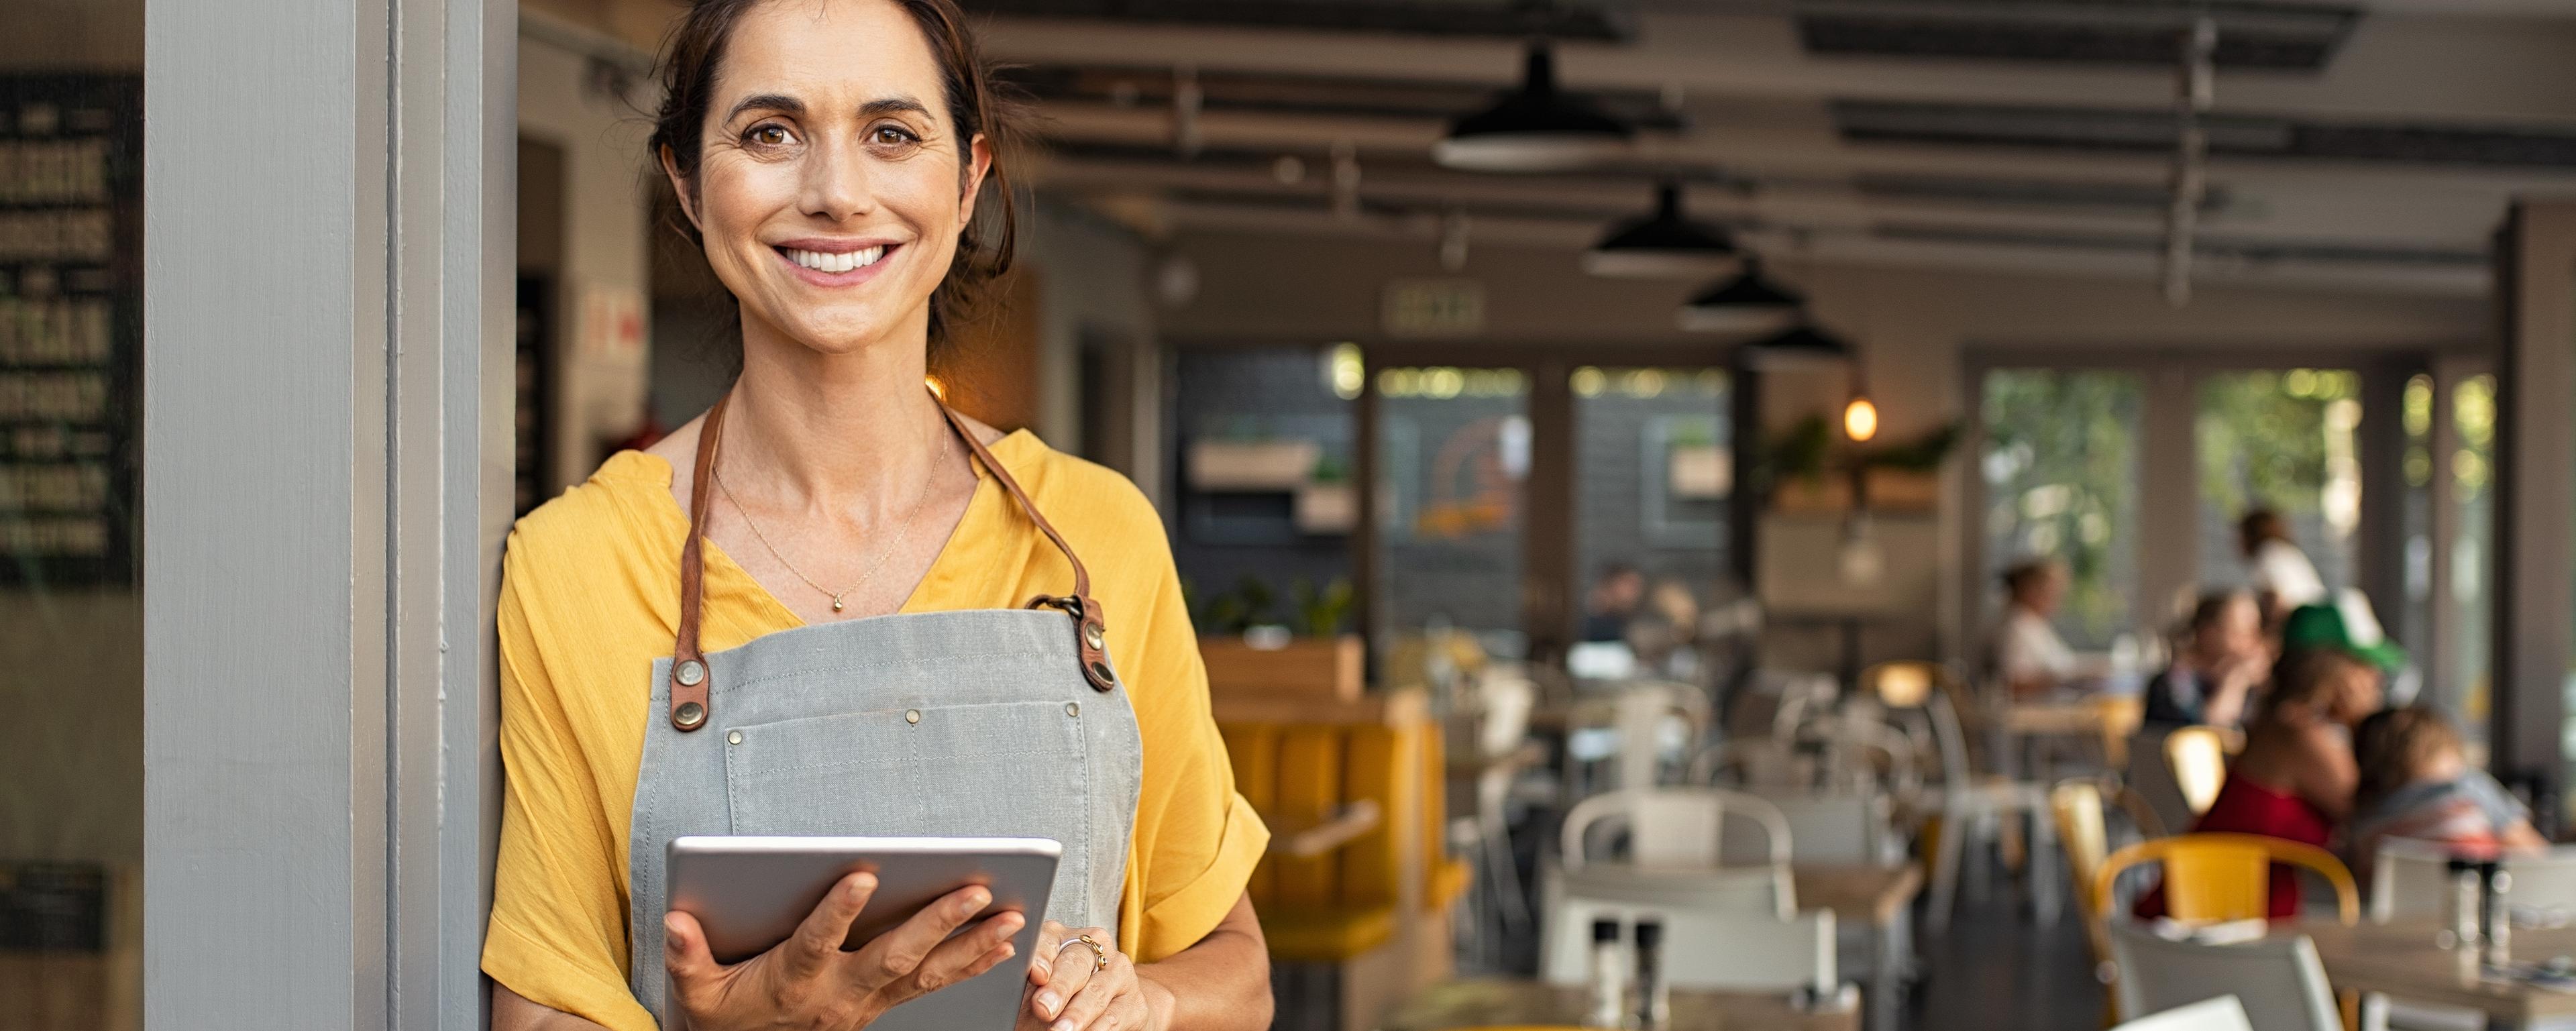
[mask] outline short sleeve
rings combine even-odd
[[[490,921],[481,964],[486,974],[530,1001],[621,1031],[653,1031],[656,1024],[627,987],[627,909],[620,877],[624,846],[603,818],[600,791],[537,643],[545,640],[544,574],[514,535],[507,553],[498,609],[501,684],[500,745],[504,768],[503,810]]]
[[[1131,698],[1138,711],[1144,773],[1122,916],[1124,948],[1140,962],[1155,962],[1191,947],[1213,930],[1241,898],[1270,838],[1260,818],[1236,792],[1229,757],[1212,715],[1205,670],[1167,546],[1157,532],[1147,538],[1160,553],[1149,607],[1136,614],[1142,632],[1124,672]]]
[[[2464,774],[2460,782],[2464,791],[2477,805],[2498,833],[2529,818],[2529,809],[2508,791],[2486,771],[2473,769]]]

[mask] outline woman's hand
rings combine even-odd
[[[714,962],[699,923],[686,912],[666,914],[665,962],[692,1031],[731,1031],[787,1027],[849,1031],[866,1026],[893,1006],[984,972],[1013,954],[1009,938],[1025,925],[1024,915],[1001,913],[954,937],[949,935],[991,903],[990,891],[974,886],[950,893],[855,951],[841,950],[851,926],[878,885],[874,875],[861,872],[839,880],[788,940],[745,962],[726,967]]]
[[[1173,1006],[1169,992],[1140,976],[1130,958],[1110,945],[1114,937],[1104,928],[1071,929],[1050,920],[1043,924],[1029,969],[1028,1003],[1017,1025],[1021,1031],[1166,1031]],[[1086,936],[1099,944],[1100,953],[1079,938]]]

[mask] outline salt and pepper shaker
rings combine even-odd
[[[1621,948],[1621,925],[1618,919],[1594,919],[1592,927],[1591,980],[1591,1001],[1584,1023],[1585,1028],[1623,1028],[1626,1015],[1626,970]]]
[[[1658,917],[1641,916],[1634,927],[1636,1007],[1636,1022],[1631,1026],[1646,1031],[1664,1031],[1669,1025],[1670,1010],[1668,981],[1660,953],[1664,928]]]
[[[2481,883],[2475,861],[2456,857],[2445,862],[2452,886],[2446,903],[2445,928],[2437,934],[2437,944],[2444,948],[2474,951],[2480,939],[2481,909]]]
[[[2488,965],[2502,967],[2511,964],[2510,943],[2510,914],[2508,896],[2511,886],[2511,875],[2495,859],[2478,863],[2478,873],[2482,883],[2483,903],[2482,912],[2485,961]]]

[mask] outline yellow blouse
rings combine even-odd
[[[672,469],[658,457],[631,451],[612,456],[589,480],[519,520],[508,541],[497,621],[502,664],[500,742],[507,776],[494,902],[481,965],[493,979],[535,1002],[617,1030],[650,1031],[655,1025],[628,988],[628,832],[641,755],[651,662],[672,652],[678,605],[678,559],[688,520],[670,493]],[[1116,473],[1058,452],[1021,430],[991,447],[1086,564],[1106,618],[1109,649],[1140,726],[1143,776],[1117,929],[1122,948],[1144,963],[1194,945],[1230,911],[1267,845],[1268,831],[1234,788],[1228,757],[1210,713],[1206,678],[1160,519],[1140,492]],[[904,605],[903,612],[1019,607],[1033,596],[1070,590],[1070,566],[979,465],[979,483],[954,534]],[[710,541],[705,556],[703,644],[712,653],[801,623]]]

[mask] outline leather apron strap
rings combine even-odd
[[[690,525],[680,556],[680,610],[671,676],[669,718],[674,729],[688,733],[706,725],[710,715],[709,699],[712,676],[699,643],[703,599],[704,535],[711,509],[711,485],[723,423],[731,394],[728,390],[705,414],[697,443],[689,509]],[[1096,692],[1109,692],[1116,687],[1116,677],[1106,657],[1105,616],[1091,592],[1087,569],[1064,538],[1043,515],[1016,480],[954,410],[934,399],[946,423],[1047,539],[1065,556],[1074,574],[1073,593],[1062,596],[1039,595],[1027,606],[1057,608],[1072,617],[1081,673]]]

